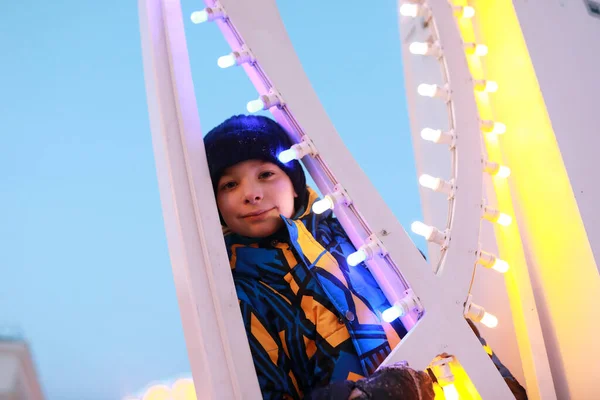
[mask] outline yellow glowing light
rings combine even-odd
[[[446,400],[458,400],[459,398],[459,394],[453,382],[442,387],[445,399]]]
[[[504,226],[509,226],[512,222],[512,217],[506,214],[502,213],[500,213],[498,217],[496,222],[501,225]]]
[[[155,385],[151,387],[144,393],[143,400],[171,400],[171,392],[169,387],[165,385]]]
[[[485,92],[492,93],[496,92],[498,89],[498,84],[494,81],[487,80],[485,81],[478,81],[475,87],[476,90]]]
[[[467,6],[455,6],[454,9],[457,15],[461,18],[467,19],[471,18],[475,15],[475,11],[473,7]]]
[[[499,166],[497,173],[495,175],[496,177],[501,178],[507,178],[510,176],[511,172],[510,168],[506,166],[501,166],[503,165]]]
[[[180,379],[175,382],[172,387],[171,391],[171,395],[174,400],[195,400],[197,399],[194,385],[193,380],[188,378],[183,378],[185,379]]]
[[[509,269],[509,264],[505,261],[500,259],[496,259],[494,263],[491,268],[500,273],[506,273]]]

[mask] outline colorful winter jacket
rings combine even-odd
[[[355,250],[340,224],[330,211],[318,215],[310,211],[317,198],[316,192],[309,188],[308,206],[291,219],[283,217],[285,228],[268,238],[255,239],[225,232],[225,238],[237,295],[263,397],[267,399],[299,399],[314,389],[339,380],[356,380],[373,373],[407,331],[399,320],[387,324],[380,317],[380,313],[391,306],[371,274],[363,264],[349,268],[345,258]]]
[[[399,319],[387,324],[380,318],[381,312],[391,306],[364,263],[350,268],[345,260],[355,249],[342,227],[330,210],[319,215],[310,211],[318,195],[309,187],[308,206],[289,219],[282,216],[285,228],[270,237],[258,239],[244,237],[224,230],[225,240],[235,285],[258,379],[264,399],[300,399],[317,389],[334,382],[353,381],[371,375],[407,332]],[[517,399],[526,399],[525,391],[487,345],[471,322],[472,327]]]

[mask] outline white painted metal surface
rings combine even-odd
[[[283,105],[269,109],[297,141],[305,135],[312,140],[319,152],[315,158],[305,157],[303,161],[322,193],[328,193],[339,183],[347,190],[353,202],[350,207],[336,207],[336,213],[357,248],[372,236],[383,242],[388,254],[370,261],[369,266],[390,300],[398,300],[410,285],[425,307],[425,314],[383,364],[407,359],[414,368],[425,369],[437,354],[447,352],[456,356],[485,400],[511,398],[510,392],[463,317],[464,305],[468,295],[477,257],[481,212],[482,185],[481,140],[472,83],[464,57],[457,52],[446,54],[446,78],[451,88],[450,123],[460,134],[451,170],[457,189],[450,206],[450,216],[447,225],[452,231],[449,248],[441,254],[439,273],[434,273],[346,148],[326,114],[308,80],[286,33],[274,0],[221,0],[227,19],[216,21],[234,51],[246,45],[258,62],[243,66],[260,94],[274,90],[281,95]],[[204,398],[256,398],[256,384],[227,262],[218,226],[218,218],[207,169],[191,80],[178,1],[140,0],[146,78],[157,166],[168,237],[186,339],[196,387],[205,389]],[[454,23],[436,26],[443,46],[462,48],[462,41]],[[444,21],[452,20],[452,7],[444,0],[430,2],[434,13]],[[410,328],[416,319],[414,314],[403,321]]]
[[[260,393],[238,304],[217,212],[204,149],[187,51],[179,0],[139,0],[139,9],[147,95],[158,178],[169,249],[189,360],[195,385],[202,399],[260,399]]]

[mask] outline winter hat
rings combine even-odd
[[[214,192],[216,193],[218,182],[225,169],[241,162],[253,159],[264,160],[275,164],[288,175],[298,196],[295,200],[295,211],[305,206],[308,198],[308,192],[306,188],[306,177],[299,161],[293,160],[285,164],[281,163],[277,157],[279,153],[290,148],[293,144],[283,127],[273,120],[264,116],[254,115],[238,115],[230,118],[214,128],[203,138]]]

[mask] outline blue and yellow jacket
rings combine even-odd
[[[284,228],[270,237],[257,239],[245,237],[223,230],[233,277],[258,379],[264,399],[301,399],[315,389],[343,380],[355,381],[372,374],[407,332],[399,319],[387,324],[380,318],[381,312],[391,306],[364,263],[350,268],[345,260],[355,249],[342,227],[330,210],[319,215],[310,211],[318,195],[308,187],[309,193],[308,206],[289,219],[282,216]],[[525,391],[487,345],[475,327],[471,325],[493,361],[518,400],[527,398]]]
[[[316,192],[309,188],[308,206],[291,219],[283,217],[285,228],[268,238],[255,239],[225,232],[225,238],[237,295],[263,397],[267,399],[299,399],[314,389],[339,380],[356,380],[373,373],[405,334],[406,330],[399,319],[389,324],[380,319],[380,313],[391,305],[364,264],[349,268],[345,258],[356,250],[330,210],[319,215],[310,211],[317,198]]]

